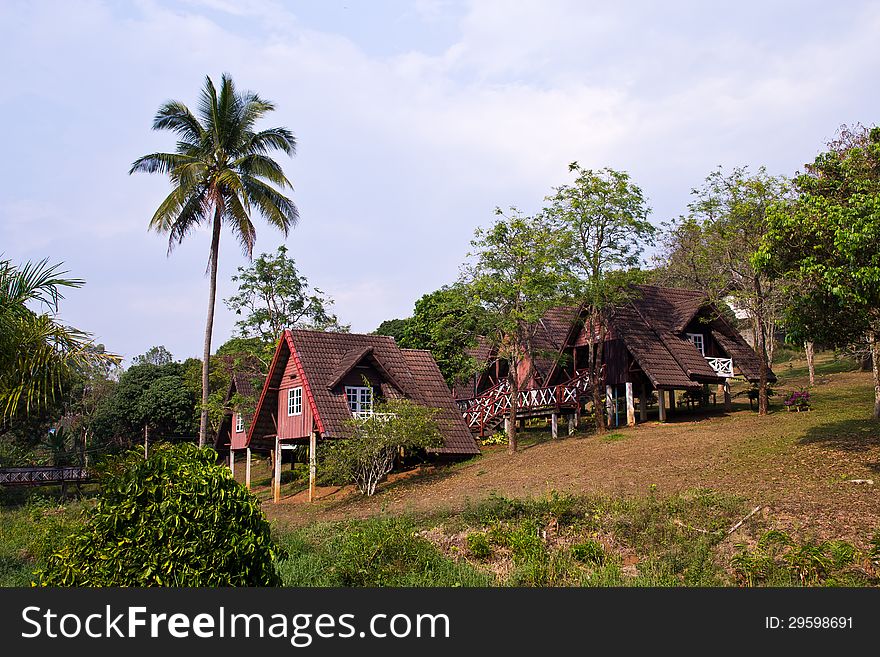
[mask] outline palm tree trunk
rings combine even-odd
[[[209,368],[216,296],[216,288],[217,270],[221,221],[219,205],[215,210],[213,225],[211,248],[209,259],[209,301],[205,334],[202,370],[202,393],[199,438],[199,448],[206,446],[208,423],[209,375]]]

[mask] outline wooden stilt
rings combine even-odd
[[[551,432],[553,440],[558,438],[558,414],[554,412],[551,416]]]
[[[723,386],[724,408],[725,411],[730,411],[732,408],[732,403],[730,391],[730,384],[729,379],[725,379]]]
[[[314,501],[315,497],[316,475],[316,460],[317,438],[317,434],[314,430],[310,435],[309,450],[309,502]]]
[[[625,385],[626,402],[627,414],[627,426],[635,426],[636,422],[635,415],[635,409],[633,391],[633,386],[632,382],[626,382]]]
[[[568,435],[571,436],[575,434],[577,429],[577,415],[573,413],[568,416]]]
[[[280,503],[280,490],[281,468],[281,445],[280,440],[276,435],[274,454],[273,496],[274,503]]]
[[[526,428],[526,419],[522,417],[519,421],[519,430],[523,432]]]
[[[251,484],[251,450],[248,446],[246,449],[246,461],[245,482],[246,488],[250,490]]]
[[[609,427],[613,426],[614,419],[613,396],[613,389],[611,385],[606,385],[606,425]]]
[[[669,395],[668,393],[669,401],[669,409],[670,413],[674,413],[675,411],[675,394],[674,390],[669,390]]]
[[[229,465],[232,476],[234,480],[235,474],[235,451],[230,448],[229,461]]]
[[[666,420],[666,406],[665,391],[660,389],[657,390],[658,399],[659,421],[664,423]]]
[[[648,389],[646,384],[643,384],[641,388],[641,392],[639,400],[640,414],[640,421],[645,422],[647,421],[648,403]]]

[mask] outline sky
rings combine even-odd
[[[880,5],[870,2],[592,2],[556,0],[371,0],[145,0],[130,2],[5,0],[0,3],[3,151],[0,161],[0,256],[18,263],[48,258],[87,283],[62,300],[59,317],[128,359],[160,343],[180,359],[201,354],[208,297],[207,262],[210,234],[199,230],[168,255],[166,237],[147,231],[149,218],[170,189],[167,178],[127,173],[133,160],[149,152],[174,150],[173,135],[149,129],[158,106],[173,98],[194,107],[205,77],[230,73],[240,90],[254,90],[277,105],[261,126],[288,126],[298,138],[296,157],[277,156],[291,181],[302,220],[286,239],[258,217],[256,253],[271,252],[284,242],[302,274],[335,300],[335,313],[356,332],[370,332],[386,319],[409,316],[417,298],[455,280],[476,227],[490,224],[495,206],[537,213],[552,188],[570,182],[569,163],[626,170],[645,192],[657,225],[685,212],[691,191],[717,166],[766,166],[770,173],[793,175],[816,156],[841,124],[877,123]],[[214,346],[233,336],[236,317],[221,301],[236,292],[231,277],[248,262],[228,232],[221,239]]]

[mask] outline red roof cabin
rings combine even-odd
[[[383,398],[408,398],[419,404],[438,409],[438,424],[445,444],[431,452],[439,456],[456,457],[479,454],[479,449],[459,410],[432,356],[428,351],[399,348],[392,337],[383,336],[298,330],[285,330],[280,338],[253,417],[242,441],[234,433],[230,447],[232,464],[236,451],[246,450],[249,464],[251,450],[275,452],[274,499],[279,500],[281,451],[309,443],[310,482],[309,499],[314,499],[315,463],[318,442],[346,437],[347,421],[354,415],[372,414],[374,395]]]

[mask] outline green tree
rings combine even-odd
[[[591,382],[596,431],[605,432],[605,424],[602,383],[604,379],[602,369],[604,345],[609,317],[615,305],[623,302],[633,294],[631,284],[640,280],[641,274],[637,269],[645,246],[653,243],[655,228],[647,219],[650,210],[640,188],[632,182],[628,174],[608,168],[600,170],[585,169],[576,162],[569,164],[569,172],[575,175],[573,183],[555,188],[555,193],[547,198],[546,217],[564,240],[564,251],[558,255],[576,281],[574,295],[582,304],[588,349],[587,369]]]
[[[372,415],[352,418],[347,423],[346,429],[348,437],[330,443],[324,459],[324,467],[328,475],[336,479],[354,483],[363,494],[369,496],[373,495],[378,484],[393,468],[396,459],[403,449],[408,452],[442,446],[442,438],[436,420],[437,411],[405,399],[389,399],[377,404]]]
[[[271,539],[271,529],[256,498],[230,476],[228,468],[217,464],[217,453],[212,449],[200,449],[191,444],[158,446],[146,461],[140,452],[131,452],[105,475],[96,507],[84,514],[82,526],[65,539],[50,556],[44,569],[36,573],[40,586],[137,586],[215,587],[226,586],[276,586],[281,584],[275,562],[284,555]]]
[[[16,266],[10,260],[0,259],[0,426],[18,415],[38,413],[53,404],[71,379],[90,367],[102,362],[117,363],[118,357],[95,348],[89,334],[61,323],[56,316],[63,288],[77,288],[83,285],[83,280],[66,278],[58,265],[49,265],[47,260]]]
[[[143,354],[136,356],[132,359],[132,363],[136,365],[141,364],[150,364],[160,366],[173,362],[173,355],[162,345],[154,346],[149,349]]]
[[[496,208],[498,217],[488,229],[477,229],[472,244],[471,260],[462,269],[462,282],[486,312],[486,337],[502,359],[509,364],[508,383],[512,401],[507,426],[509,451],[513,454],[517,450],[516,421],[516,407],[521,379],[528,380],[534,372],[522,370],[526,363],[533,363],[537,350],[534,343],[539,321],[549,309],[560,304],[571,292],[571,277],[561,256],[566,246],[562,236],[542,218],[525,216],[514,207],[508,216]]]
[[[279,127],[257,130],[254,125],[275,106],[252,92],[238,93],[229,75],[223,74],[219,93],[208,76],[200,97],[197,118],[186,105],[178,101],[170,101],[161,106],[153,122],[153,130],[171,130],[178,138],[176,153],[154,153],[136,159],[129,172],[161,173],[170,177],[173,189],[154,214],[149,225],[151,229],[169,235],[169,252],[200,224],[211,225],[211,242],[209,254],[209,298],[202,365],[202,406],[199,431],[199,446],[205,446],[208,424],[209,371],[216,292],[216,281],[221,229],[224,224],[231,230],[247,256],[252,257],[256,231],[251,219],[254,209],[286,236],[298,220],[298,211],[293,202],[279,191],[292,187],[279,164],[267,155],[277,150],[293,156],[296,144],[294,136],[287,128]]]
[[[349,331],[349,326],[340,325],[336,316],[331,311],[334,302],[319,289],[310,287],[307,278],[299,274],[293,259],[287,256],[287,249],[282,244],[274,255],[262,254],[246,268],[240,267],[232,280],[238,283],[238,293],[224,301],[227,307],[243,318],[236,323],[241,337],[257,337],[266,342],[275,343],[284,328],[300,328],[324,331]]]
[[[381,335],[393,337],[397,343],[400,345],[411,318],[384,320],[373,333],[375,335]]]
[[[752,328],[754,347],[759,356],[759,414],[764,415],[768,412],[767,382],[772,355],[775,330],[782,318],[786,301],[780,278],[754,266],[753,259],[769,229],[768,216],[770,207],[787,205],[791,198],[791,182],[783,176],[771,176],[763,166],[753,173],[746,167],[737,167],[728,173],[719,168],[708,176],[701,187],[693,190],[694,200],[690,203],[688,216],[671,226],[667,238],[667,249],[664,258],[664,283],[702,290],[719,308],[728,303],[747,312]]]
[[[798,194],[795,204],[775,205],[768,216],[768,231],[754,260],[760,270],[792,278],[790,289],[799,292],[795,309],[787,318],[794,329],[830,345],[840,345],[865,340],[871,353],[875,396],[872,418],[880,420],[880,246],[880,128],[848,127],[844,126],[823,152],[794,180]]]
[[[450,386],[456,381],[466,377],[478,366],[468,354],[468,349],[474,345],[476,337],[490,329],[487,319],[487,311],[475,298],[474,291],[460,282],[423,296],[416,302],[413,315],[406,323],[399,344],[406,348],[425,349],[430,351],[446,381]]]

